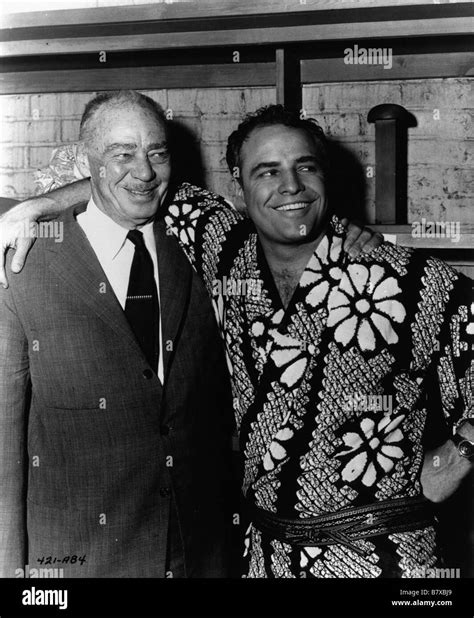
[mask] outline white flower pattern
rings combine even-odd
[[[195,239],[195,228],[201,212],[199,208],[193,208],[192,204],[184,203],[179,205],[174,204],[169,207],[168,212],[170,214],[165,217],[165,221],[176,233],[180,241],[185,245],[191,245]]]
[[[398,342],[399,338],[393,323],[401,324],[406,316],[406,311],[401,302],[393,297],[402,293],[397,281],[393,276],[387,276],[384,268],[377,264],[372,264],[369,269],[364,264],[350,264],[347,268],[347,276],[342,278],[339,287],[332,290],[328,298],[329,312],[327,327],[335,327],[334,337],[336,341],[347,346],[355,337],[361,349],[373,351],[376,347],[377,332],[387,344],[394,344]]]
[[[264,470],[269,471],[274,469],[276,464],[287,457],[287,451],[283,443],[293,437],[294,433],[292,429],[288,427],[286,427],[279,430],[274,437],[263,459]]]
[[[280,324],[284,314],[283,309],[265,316],[260,316],[252,322],[250,329],[251,341],[255,362],[256,360],[257,368],[261,373],[266,362],[272,346],[272,338],[277,331],[277,329]]]
[[[338,284],[342,276],[342,271],[339,263],[342,251],[342,239],[335,239],[330,245],[328,237],[324,237],[318,246],[316,251],[311,258],[301,278],[300,285],[303,289],[310,288],[304,300],[313,308],[325,306],[328,295],[334,284]]]
[[[346,461],[341,474],[341,479],[349,483],[358,479],[367,487],[374,485],[381,476],[388,473],[394,466],[396,461],[403,457],[404,451],[402,442],[404,438],[400,425],[404,419],[404,415],[399,415],[393,418],[387,415],[377,422],[372,418],[367,416],[358,422],[359,426],[356,430],[344,433],[342,439],[344,446],[339,449],[335,456]]]

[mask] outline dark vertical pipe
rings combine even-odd
[[[407,224],[407,127],[417,125],[414,116],[401,106],[394,104],[383,104],[370,109],[368,116],[368,122],[375,123],[376,161],[376,223],[389,224]]]

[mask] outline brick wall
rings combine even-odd
[[[409,129],[408,156],[408,204],[409,220],[427,217],[437,220],[455,220],[474,223],[473,199],[474,195],[474,145],[472,79],[432,79],[420,80],[310,85],[304,89],[304,108],[308,115],[317,117],[330,137],[354,155],[364,169],[375,164],[375,125],[367,122],[367,113],[373,106],[384,103],[401,104],[417,118],[417,126]],[[375,178],[366,178],[365,204],[367,217],[372,220],[375,204]]]
[[[307,115],[317,117],[332,140],[353,158],[354,165],[358,165],[364,188],[363,201],[367,217],[373,216],[375,180],[367,177],[367,168],[375,165],[374,124],[367,124],[367,112],[375,105],[388,102],[403,105],[416,116],[418,126],[409,130],[409,215],[411,219],[425,217],[474,223],[473,194],[473,105],[469,95],[472,82],[468,79],[445,79],[308,85],[304,88],[303,105]],[[93,93],[22,95],[0,97],[0,196],[21,198],[35,194],[34,171],[46,165],[53,147],[76,139],[81,112]],[[155,90],[146,92],[165,108],[173,110],[174,118],[187,127],[196,140],[202,156],[204,180],[210,188],[232,198],[232,187],[225,163],[226,138],[245,113],[275,101],[274,88],[216,89]],[[342,164],[337,172],[343,179],[346,175],[346,169]]]

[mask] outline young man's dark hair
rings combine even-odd
[[[226,160],[230,171],[233,176],[236,168],[241,172],[241,160],[240,156],[242,145],[248,138],[253,130],[264,126],[279,125],[301,129],[310,136],[316,147],[316,155],[324,175],[326,176],[328,171],[328,149],[324,132],[315,119],[311,118],[301,119],[299,112],[286,110],[282,105],[270,105],[260,108],[255,112],[247,115],[234,132],[229,136],[226,153]],[[240,182],[241,173],[237,177]]]

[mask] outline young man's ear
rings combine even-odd
[[[91,176],[89,162],[89,160],[84,142],[78,142],[75,154],[75,159],[76,165],[80,172],[83,177],[87,178]]]
[[[243,190],[240,178],[236,177],[233,177],[233,186],[234,194],[238,197],[243,200],[244,199]]]
[[[234,174],[232,176],[232,189],[233,195],[234,205],[239,212],[246,212],[246,207],[245,203],[243,190],[240,178]]]

